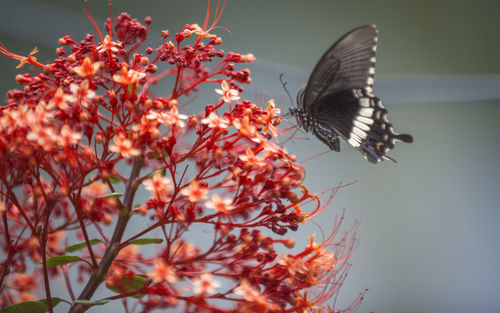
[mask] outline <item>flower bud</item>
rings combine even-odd
[[[88,121],[89,119],[89,115],[86,111],[82,111],[79,113],[79,117],[80,121]]]
[[[191,35],[191,31],[188,29],[184,29],[182,33],[182,34],[184,37],[185,38],[189,38]]]
[[[15,79],[17,84],[19,85],[23,85],[32,81],[32,77],[25,74],[26,75],[21,74],[17,74]]]
[[[295,240],[292,238],[290,238],[286,240],[283,243],[285,246],[286,247],[290,249],[294,248],[295,244]]]
[[[284,187],[286,187],[290,186],[291,180],[289,177],[284,177],[281,181],[281,185]]]
[[[95,139],[96,143],[102,143],[103,141],[103,134],[100,132],[96,134]]]
[[[196,117],[194,116],[190,116],[189,118],[189,122],[192,127],[193,125],[193,127],[197,125],[198,121]]]
[[[175,47],[175,44],[171,41],[167,41],[169,42],[165,43],[166,48],[171,50],[172,49],[176,48]]]
[[[171,99],[168,104],[170,109],[173,107],[177,107],[178,106],[178,102],[177,99]]]
[[[59,56],[61,56],[65,54],[65,49],[62,47],[58,47],[56,50],[56,54]]]
[[[70,54],[72,55],[69,55],[67,59],[69,63],[75,63],[76,61],[76,56],[74,54]]]
[[[240,62],[253,62],[255,59],[254,55],[251,53],[244,55],[240,55]]]

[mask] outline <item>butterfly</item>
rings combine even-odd
[[[375,164],[384,160],[396,161],[385,154],[393,148],[396,141],[413,142],[413,137],[408,134],[399,134],[395,132],[392,125],[387,118],[387,111],[382,104],[379,98],[373,95],[373,88],[375,69],[375,59],[378,32],[375,25],[366,25],[355,29],[344,35],[326,51],[314,68],[305,87],[300,90],[297,96],[297,107],[290,108],[290,114],[296,116],[297,120],[306,131],[311,131],[332,150],[340,151],[340,137],[347,141],[351,146],[360,151],[364,158]]]

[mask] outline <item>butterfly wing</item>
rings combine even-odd
[[[351,145],[362,153],[367,160],[373,163],[377,163],[385,159],[394,160],[385,155],[392,148],[397,140],[409,143],[413,142],[412,136],[407,134],[399,134],[395,132],[392,125],[387,118],[387,111],[382,104],[379,98],[374,96],[365,89],[351,89],[328,94],[315,102],[315,133],[321,140],[325,142],[325,138],[332,138],[332,144],[334,138],[326,133],[337,133],[342,137]],[[340,149],[333,149],[337,151]]]
[[[375,55],[378,31],[375,25],[366,25],[353,30],[345,35],[332,45],[325,53],[315,67],[310,77],[303,93],[299,99],[299,104],[305,112],[311,112],[312,105],[324,95],[347,89],[372,89],[375,71]]]

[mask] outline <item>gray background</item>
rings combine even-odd
[[[416,140],[412,145],[399,144],[391,154],[399,164],[384,163],[375,166],[363,160],[358,152],[343,143],[341,153],[327,153],[305,163],[308,189],[318,192],[341,182],[358,182],[340,191],[330,207],[317,220],[323,230],[328,231],[334,216],[346,208],[346,229],[356,220],[362,221],[359,231],[360,245],[352,258],[353,268],[340,295],[340,303],[349,303],[362,289],[369,289],[359,312],[500,312],[498,284],[500,280],[500,229],[497,225],[500,218],[498,199],[500,172],[498,164],[499,157],[500,77],[500,0],[458,1],[454,0],[416,1],[385,0],[369,1],[229,1],[219,25],[229,28],[232,35],[221,29],[216,31],[224,40],[223,49],[227,51],[252,52],[258,60],[250,66],[254,83],[243,95],[251,100],[257,91],[277,100],[283,93],[277,75],[284,73],[293,94],[303,85],[319,57],[343,33],[363,24],[376,24],[380,30],[375,91],[389,109],[389,117],[397,131],[411,133]],[[83,2],[62,0],[40,1],[2,1],[0,5],[0,40],[13,51],[24,54],[37,45],[41,63],[54,57],[58,37],[71,33],[77,40],[93,28],[81,10]],[[125,10],[140,20],[149,14],[154,19],[150,39],[158,43],[159,30],[167,28],[173,33],[186,23],[203,23],[206,1],[162,1],[113,1],[115,15]],[[288,150],[297,154],[300,161],[325,151],[327,147],[310,135],[310,139],[286,143]],[[6,58],[0,58],[2,95],[15,86],[16,63]],[[90,1],[90,9],[100,23],[108,14],[106,1]],[[318,230],[313,224],[296,233],[298,240]],[[198,98],[198,106],[217,99],[212,91],[208,99]],[[281,103],[285,111],[290,104],[285,97]],[[117,307],[109,304],[103,307],[110,311]]]

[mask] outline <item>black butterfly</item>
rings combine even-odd
[[[366,25],[353,30],[345,35],[332,45],[321,58],[315,67],[305,87],[299,91],[297,98],[298,108],[290,108],[290,113],[296,116],[298,121],[306,131],[312,130],[315,135],[333,150],[340,151],[339,135],[343,138],[352,146],[361,152],[365,159],[373,163],[378,163],[385,159],[396,161],[385,154],[394,147],[395,141],[398,140],[409,143],[413,142],[413,136],[406,134],[398,134],[394,132],[392,125],[387,119],[387,111],[382,105],[380,99],[374,96],[372,92],[375,70],[375,57],[378,31],[375,25]]]

